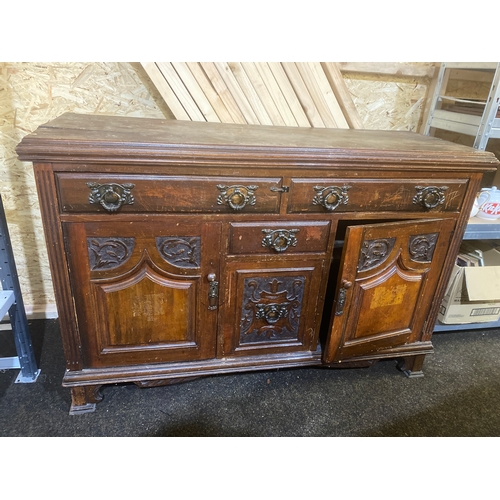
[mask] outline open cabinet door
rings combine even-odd
[[[455,221],[451,219],[435,219],[356,226],[351,226],[347,228],[329,331],[324,351],[323,362],[327,364],[371,355],[420,341],[423,328],[443,266]]]

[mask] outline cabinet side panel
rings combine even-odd
[[[52,164],[34,164],[35,179],[37,187],[48,254],[58,312],[63,345],[66,359],[66,365],[69,370],[80,370],[82,366],[81,344],[76,317],[73,304],[69,276],[69,270],[65,250],[61,224],[59,219],[57,193],[53,173]]]
[[[482,177],[482,173],[472,174],[469,182],[467,191],[462,205],[462,209],[458,217],[453,235],[450,241],[447,255],[442,268],[441,276],[434,295],[433,302],[428,315],[426,323],[423,330],[422,341],[430,341],[434,329],[441,304],[454,266],[470,215],[475,197],[480,188]]]

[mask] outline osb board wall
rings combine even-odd
[[[174,118],[138,63],[0,63],[0,191],[3,200],[24,300],[28,314],[33,316],[42,315],[52,316],[56,314],[55,303],[35,185],[31,164],[18,161],[14,149],[23,136],[33,131],[40,125],[66,112],[93,113],[147,117]],[[417,130],[429,80],[426,76],[364,75],[358,72],[345,72],[344,77],[365,128],[374,129]]]
[[[94,113],[163,118],[168,112],[163,113],[150,89],[146,88],[139,74],[129,63],[0,63],[0,190],[6,214],[24,301],[28,312],[55,314],[55,303],[35,184],[31,164],[18,161],[15,148],[23,136],[33,131],[40,125],[68,111],[83,113]]]

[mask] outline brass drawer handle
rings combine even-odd
[[[312,203],[315,205],[320,205],[330,211],[335,210],[339,205],[348,203],[349,199],[347,192],[352,187],[348,185],[341,186],[343,187],[333,186],[324,187],[318,186],[314,186],[314,190],[318,193],[313,197]]]
[[[252,185],[248,186],[238,185],[229,186],[217,185],[217,187],[221,193],[219,195],[217,199],[217,204],[226,204],[234,210],[241,210],[247,205],[256,205],[256,199],[254,191],[258,189],[258,186]]]
[[[420,204],[423,208],[428,209],[436,208],[438,206],[444,204],[445,200],[444,192],[448,190],[448,186],[444,186],[440,187],[432,186],[425,187],[421,186],[416,186],[417,193],[413,199],[413,204]]]
[[[277,252],[283,252],[287,250],[290,246],[297,246],[297,238],[295,237],[295,233],[299,232],[299,229],[292,229],[288,230],[282,229],[273,230],[269,229],[263,229],[262,232],[267,235],[262,239],[262,246],[274,249]]]
[[[101,184],[94,182],[86,182],[91,191],[89,195],[89,203],[94,204],[98,203],[105,209],[110,212],[116,212],[123,204],[134,204],[134,198],[130,191],[136,186],[130,183],[122,184],[111,183],[105,184]]]

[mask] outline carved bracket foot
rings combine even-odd
[[[425,376],[422,370],[423,362],[425,358],[425,355],[418,355],[416,356],[411,356],[399,359],[397,362],[397,366],[398,370],[402,371],[408,378],[420,378]]]
[[[101,386],[97,385],[95,386],[89,386],[75,387],[71,388],[72,402],[69,414],[72,415],[76,415],[86,413],[91,413],[95,411],[97,402],[102,401],[103,397],[99,390]]]

